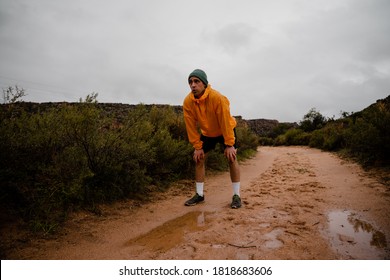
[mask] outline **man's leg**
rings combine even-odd
[[[229,162],[229,166],[231,181],[234,182],[240,182],[240,172],[239,165],[237,159],[233,160],[235,161]]]
[[[198,182],[204,182],[205,178],[205,162],[207,155],[206,153],[204,157],[205,158],[200,159],[197,163],[196,161],[195,172],[195,181]]]
[[[207,155],[206,153],[203,158],[196,162],[195,169],[196,192],[195,196],[190,199],[184,203],[187,206],[191,206],[195,205],[204,201],[204,195],[203,188],[204,190],[205,170],[205,163]]]
[[[203,187],[204,189],[205,171],[205,160],[206,154],[205,157],[200,160],[196,163],[195,170],[195,175],[196,189],[196,193],[201,196],[203,197],[204,196]]]
[[[232,183],[233,193],[233,199],[231,205],[232,208],[239,208],[241,207],[240,190],[240,172],[239,165],[237,159],[233,160],[235,161],[229,162],[230,175]]]

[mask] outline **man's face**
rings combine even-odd
[[[199,78],[195,77],[190,77],[189,80],[189,85],[193,94],[194,94],[195,98],[198,98],[202,96],[206,88],[206,87],[202,81]]]

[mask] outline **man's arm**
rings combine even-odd
[[[198,150],[202,149],[202,142],[200,139],[200,135],[197,129],[197,124],[196,120],[191,111],[186,104],[184,104],[183,109],[185,125],[186,125],[186,129],[189,140],[189,142],[193,145],[194,149]]]
[[[219,106],[218,110],[217,115],[221,128],[222,134],[224,138],[225,143],[223,143],[227,146],[233,146],[235,142],[235,138],[233,129],[235,128],[236,124],[236,123],[235,119],[231,116],[230,111],[230,104],[228,99],[224,96],[222,96]]]

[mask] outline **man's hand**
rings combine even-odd
[[[232,146],[230,147],[226,147],[224,151],[224,154],[226,157],[230,162],[234,162],[236,160],[236,156],[237,150]]]
[[[204,158],[204,153],[203,149],[199,149],[201,150],[195,150],[194,153],[193,158],[195,162],[198,162]]]

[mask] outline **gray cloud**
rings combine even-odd
[[[225,51],[229,54],[233,55],[241,49],[245,49],[252,43],[253,37],[257,30],[253,27],[245,23],[239,22],[237,23],[233,23],[223,26],[217,30],[213,31],[207,30],[206,29],[203,35],[203,40],[215,44],[217,49]]]

